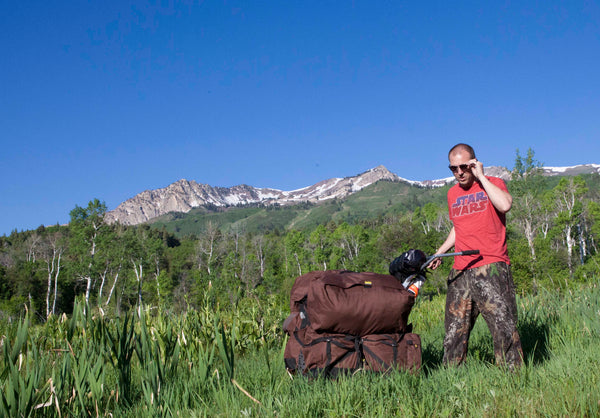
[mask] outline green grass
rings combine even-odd
[[[514,373],[493,365],[493,342],[481,317],[472,332],[468,358],[463,366],[447,368],[442,365],[442,352],[444,296],[418,300],[411,314],[414,331],[422,336],[423,366],[417,375],[398,372],[383,375],[360,372],[333,380],[289,376],[283,367],[282,352],[284,337],[278,327],[286,313],[273,306],[246,301],[234,311],[222,311],[207,303],[203,309],[176,316],[138,316],[133,313],[116,321],[77,308],[74,317],[64,320],[54,319],[42,326],[29,326],[27,321],[16,324],[4,324],[2,330],[1,388],[3,415],[47,416],[91,415],[112,416],[297,416],[302,417],[433,416],[599,416],[600,409],[600,289],[595,285],[564,293],[542,291],[538,295],[519,298],[519,326],[525,357],[525,365]]]
[[[456,368],[447,368],[441,365],[443,329],[443,297],[420,303],[413,310],[412,321],[423,339],[424,368],[415,376],[399,372],[388,375],[359,373],[334,380],[309,380],[296,376],[293,380],[282,373],[274,388],[269,386],[264,366],[256,357],[249,355],[240,360],[238,374],[240,384],[263,405],[258,405],[242,393],[233,388],[223,409],[223,402],[215,402],[202,412],[225,416],[235,415],[262,416],[304,416],[308,417],[335,416],[521,416],[598,416],[600,412],[600,395],[597,389],[600,378],[600,349],[598,345],[600,334],[600,290],[596,287],[581,290],[579,294],[562,295],[545,292],[535,297],[520,298],[519,303],[521,318],[519,327],[523,340],[526,364],[518,371],[510,372],[493,364],[493,350],[491,338],[483,320],[479,320],[473,332],[469,356],[464,366]]]

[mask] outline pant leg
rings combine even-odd
[[[468,271],[464,271],[452,270],[449,277],[448,284],[448,290],[446,298],[444,352],[443,362],[447,365],[460,365],[464,360],[467,353],[469,336],[479,312],[472,303]]]
[[[477,273],[473,280],[473,298],[486,322],[493,338],[495,359],[497,364],[511,367],[517,367],[521,365],[523,356],[520,338],[516,327],[518,318],[514,284],[509,264],[499,262],[477,268]]]

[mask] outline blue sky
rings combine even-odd
[[[590,1],[409,2],[405,1],[185,1],[181,2],[67,1],[4,2],[0,16],[2,64],[0,68],[0,235],[68,221],[70,210],[95,198],[105,201],[109,209],[147,189],[162,188],[182,178],[226,188],[238,184],[293,190],[327,178],[354,175],[381,164],[403,178],[420,180],[448,177],[446,151],[458,141],[472,144],[485,165],[513,166],[516,150],[534,149],[536,158],[548,167],[600,162],[600,4]]]

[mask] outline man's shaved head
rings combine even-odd
[[[448,154],[448,159],[453,154],[463,151],[468,153],[469,154],[471,159],[475,159],[476,158],[474,150],[470,145],[462,143],[459,143],[452,147]]]

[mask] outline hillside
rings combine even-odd
[[[164,228],[178,236],[197,235],[205,231],[209,222],[223,230],[238,228],[243,231],[253,233],[292,229],[312,229],[320,224],[326,224],[330,221],[354,223],[362,220],[373,219],[390,214],[405,213],[430,202],[440,205],[445,205],[445,197],[450,185],[439,187],[426,187],[401,180],[395,181],[381,180],[343,198],[312,202],[305,202],[293,205],[269,205],[257,204],[220,207],[209,205],[191,209],[188,213],[173,212],[153,219],[147,223],[158,229]],[[600,194],[600,174],[582,174],[589,188],[588,195],[597,198]],[[550,189],[557,185],[561,177],[560,175],[545,176],[545,188]],[[510,190],[510,181],[507,182]]]
[[[124,225],[135,225],[150,222],[164,223],[173,221],[173,216],[168,214],[194,212],[207,213],[201,208],[207,208],[213,212],[236,206],[272,207],[306,205],[320,205],[324,202],[336,202],[333,208],[325,209],[327,213],[340,211],[343,216],[349,215],[351,219],[358,215],[336,208],[337,201],[344,200],[378,182],[384,181],[402,183],[420,188],[431,188],[444,187],[454,182],[453,176],[435,180],[417,181],[404,179],[391,172],[385,167],[381,165],[356,175],[342,178],[331,178],[297,190],[285,191],[269,188],[258,188],[244,184],[231,187],[216,187],[182,179],[166,187],[142,192],[120,204],[117,208],[106,213],[105,220],[110,224],[118,222]],[[541,168],[542,175],[551,178],[586,174],[596,174],[600,172],[600,165],[587,164],[568,167],[557,167]],[[486,175],[496,176],[508,181],[512,175],[506,167],[490,166],[485,168]],[[284,225],[296,216],[286,212]],[[281,221],[274,222],[270,229],[282,227]],[[247,214],[236,214],[245,220]],[[185,231],[198,229],[185,227]],[[414,202],[408,205],[414,208]],[[380,209],[381,205],[375,207]]]
[[[236,227],[247,232],[260,232],[291,229],[311,229],[320,224],[325,224],[330,221],[353,223],[363,219],[371,219],[388,214],[395,214],[412,210],[429,202],[444,204],[446,192],[449,186],[438,188],[427,188],[409,184],[403,181],[385,181],[381,180],[343,199],[336,199],[313,203],[307,202],[295,205],[277,206],[252,205],[237,207],[204,207],[192,209],[187,214],[171,213],[154,219],[149,223],[156,228],[163,228],[179,236],[196,235],[204,231],[209,221],[223,230]]]
[[[402,179],[382,166],[379,166],[359,174],[349,177],[328,179],[300,189],[289,191],[284,191],[271,188],[257,188],[246,185],[239,185],[228,188],[212,186],[182,179],[164,188],[152,190],[147,190],[122,203],[115,209],[107,213],[105,218],[108,223],[118,222],[125,225],[134,225],[146,222],[171,212],[177,212],[186,213],[195,208],[203,207],[224,207],[246,205],[295,205],[306,202],[313,203],[318,203],[323,201],[344,198],[382,180],[395,181],[410,181]]]

